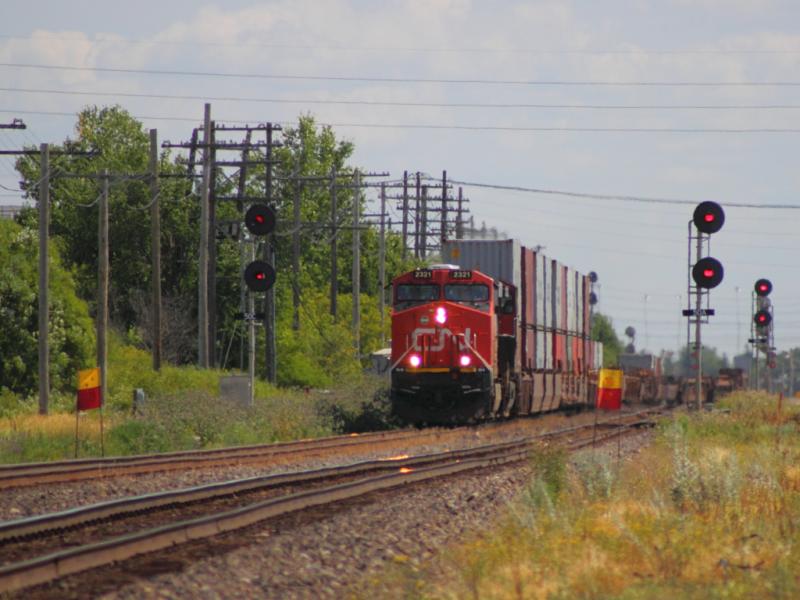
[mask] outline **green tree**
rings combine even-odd
[[[593,341],[598,341],[603,343],[603,367],[612,367],[618,365],[619,361],[619,355],[622,351],[622,344],[617,335],[613,327],[613,323],[610,318],[598,312],[594,312],[592,320],[592,332],[591,337]]]
[[[147,172],[149,156],[149,136],[140,123],[120,106],[104,107],[88,107],[78,114],[75,140],[67,139],[53,150],[77,150],[96,153],[92,156],[53,155],[51,161],[53,177],[51,181],[51,234],[60,247],[65,262],[76,274],[79,294],[93,306],[96,295],[98,255],[98,204],[102,183],[98,177],[106,170],[111,174],[109,200],[110,292],[109,300],[111,322],[125,330],[136,324],[141,312],[141,301],[150,287],[150,194],[147,180],[141,176]],[[167,298],[187,292],[196,276],[195,255],[199,236],[195,224],[199,208],[186,181],[165,178],[161,180],[163,293]],[[38,156],[27,156],[18,160],[17,167],[23,178],[22,185],[29,197],[38,201],[39,190],[37,183],[41,174]],[[175,174],[180,167],[165,153],[160,158],[160,171],[166,174]],[[38,216],[35,209],[21,214],[20,222],[35,228]]]
[[[38,235],[9,220],[0,219],[0,393],[4,388],[22,397],[34,394],[38,384]],[[77,370],[91,365],[95,345],[93,327],[86,304],[77,297],[72,274],[63,267],[57,249],[51,244],[50,253],[50,315],[49,319],[50,371],[52,390],[65,391],[74,389]]]

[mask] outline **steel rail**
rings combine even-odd
[[[15,487],[28,487],[36,485],[87,480],[115,476],[128,475],[194,468],[203,468],[234,464],[257,464],[288,456],[296,457],[339,448],[355,448],[376,443],[387,443],[415,439],[423,440],[429,438],[436,440],[457,435],[476,426],[447,429],[435,428],[421,430],[409,429],[346,435],[294,441],[203,450],[192,450],[158,454],[17,464],[13,465],[0,465],[0,490]],[[504,422],[484,424],[490,427],[501,427]],[[648,409],[633,414],[649,413],[653,409]]]
[[[181,543],[205,538],[244,527],[285,514],[352,498],[377,491],[482,468],[525,460],[536,442],[592,429],[595,424],[588,424],[538,434],[522,440],[430,455],[399,461],[370,461],[361,465],[371,464],[394,472],[269,499],[224,512],[183,521],[74,548],[67,549],[0,568],[0,592],[10,592],[147,553],[158,551]],[[632,423],[626,423],[621,419],[616,420],[617,434],[646,423],[638,413]],[[35,518],[23,520],[27,526],[37,527]],[[322,470],[301,474],[310,477],[319,477]],[[207,487],[221,488],[222,484]]]
[[[400,430],[328,437],[324,438],[206,450],[193,450],[159,454],[59,461],[10,465],[0,465],[0,489],[97,478],[121,475],[231,464],[255,463],[288,455],[303,455],[319,451],[340,448],[350,448],[382,442],[400,441],[427,436],[435,438],[448,434],[450,430],[431,429],[423,432],[416,430]]]
[[[137,515],[160,508],[168,508],[283,487],[294,486],[332,479],[364,474],[376,471],[390,471],[402,468],[415,468],[447,459],[462,460],[493,452],[506,447],[514,447],[529,444],[529,439],[410,457],[380,459],[360,462],[342,466],[254,477],[213,483],[187,488],[151,493],[133,497],[121,498],[62,511],[29,517],[0,523],[0,545],[38,535],[77,527],[85,524]]]

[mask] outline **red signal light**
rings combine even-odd
[[[765,327],[769,326],[772,320],[771,314],[766,310],[760,310],[754,314],[754,320],[755,324],[759,327]]]
[[[247,265],[244,274],[245,283],[250,291],[255,292],[264,292],[270,289],[276,281],[276,273],[273,267],[264,261],[256,260]]]
[[[699,260],[692,269],[692,277],[696,285],[701,288],[710,289],[716,287],[722,282],[724,275],[724,271],[721,263],[713,257],[706,257]]]
[[[693,221],[698,231],[708,234],[712,234],[718,232],[724,224],[725,219],[725,215],[721,206],[717,203],[709,201],[705,201],[697,205],[693,214]]]
[[[253,204],[248,210],[245,216],[245,226],[252,234],[260,236],[269,234],[275,229],[276,221],[276,214],[274,208],[261,203]]]
[[[771,292],[773,287],[771,281],[763,278],[756,281],[755,286],[755,291],[757,296],[762,297],[768,296]]]

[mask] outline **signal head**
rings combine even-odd
[[[274,284],[276,280],[276,273],[273,267],[264,261],[257,260],[250,263],[246,268],[244,274],[244,279],[246,284],[250,291],[255,292],[264,292],[270,289]]]
[[[758,310],[753,317],[755,325],[760,328],[767,327],[771,324],[772,318],[771,314],[766,310]]]
[[[756,295],[760,297],[766,297],[771,293],[772,289],[772,284],[770,280],[764,278],[757,280],[754,287]]]
[[[723,226],[725,219],[724,211],[718,203],[710,201],[703,201],[695,209],[693,216],[693,221],[696,227],[700,232],[710,234],[718,232]]]
[[[717,260],[711,257],[705,257],[697,262],[692,269],[692,276],[697,287],[708,289],[714,288],[722,282],[724,274],[724,270],[721,263]]]
[[[276,221],[276,215],[273,208],[264,204],[252,204],[245,215],[245,225],[250,232],[255,235],[265,235],[270,233],[275,229]]]

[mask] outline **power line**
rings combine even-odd
[[[586,199],[603,200],[610,200],[634,202],[664,204],[697,205],[697,200],[674,199],[624,195],[614,195],[576,192],[560,190],[533,188],[518,186],[512,186],[452,180],[452,184],[468,187],[505,190],[550,195],[555,195]],[[762,209],[800,209],[800,204],[763,204],[724,202],[725,207],[751,208]]]
[[[725,105],[672,105],[664,104],[640,105],[559,104],[521,103],[412,102],[407,101],[340,100],[326,99],[267,98],[234,96],[211,96],[176,94],[92,91],[6,87],[0,87],[0,91],[23,93],[34,93],[81,96],[102,96],[134,98],[213,101],[276,104],[293,104],[404,107],[457,108],[543,109],[591,110],[767,110],[800,109],[800,104],[767,104],[755,105],[751,104]]]
[[[771,49],[594,49],[543,49],[529,48],[445,47],[377,46],[379,45],[357,46],[334,44],[302,44],[250,42],[207,42],[176,40],[121,39],[114,37],[95,36],[94,40],[84,36],[70,36],[39,33],[35,36],[0,35],[0,39],[35,41],[42,38],[95,43],[160,45],[200,47],[267,48],[275,49],[345,51],[376,51],[422,53],[485,53],[508,54],[557,55],[630,55],[636,56],[647,55],[784,55],[800,53],[800,49],[775,50]]]
[[[581,127],[534,127],[481,125],[447,125],[400,123],[357,123],[319,122],[322,126],[382,129],[414,129],[470,131],[538,132],[561,133],[684,133],[697,134],[791,134],[800,133],[800,129],[780,128],[722,129],[700,128],[603,128]],[[75,117],[77,113],[53,111],[36,111],[0,109],[0,113],[33,114],[56,116]],[[197,118],[165,116],[131,115],[138,119],[192,122],[198,122]],[[259,119],[242,120],[219,119],[231,123],[259,122]],[[296,125],[296,121],[280,121],[276,124],[287,126]],[[519,191],[531,191],[526,189],[509,188]],[[762,206],[752,205],[758,208]],[[480,187],[479,183],[474,185]]]
[[[9,68],[111,73],[225,78],[318,81],[342,81],[361,82],[457,84],[543,86],[556,86],[579,87],[588,86],[613,87],[800,87],[800,81],[727,82],[723,81],[635,81],[543,80],[460,79],[401,77],[353,76],[271,74],[263,73],[232,73],[209,71],[170,70],[103,67],[81,67],[75,66],[1,62],[0,66]]]

